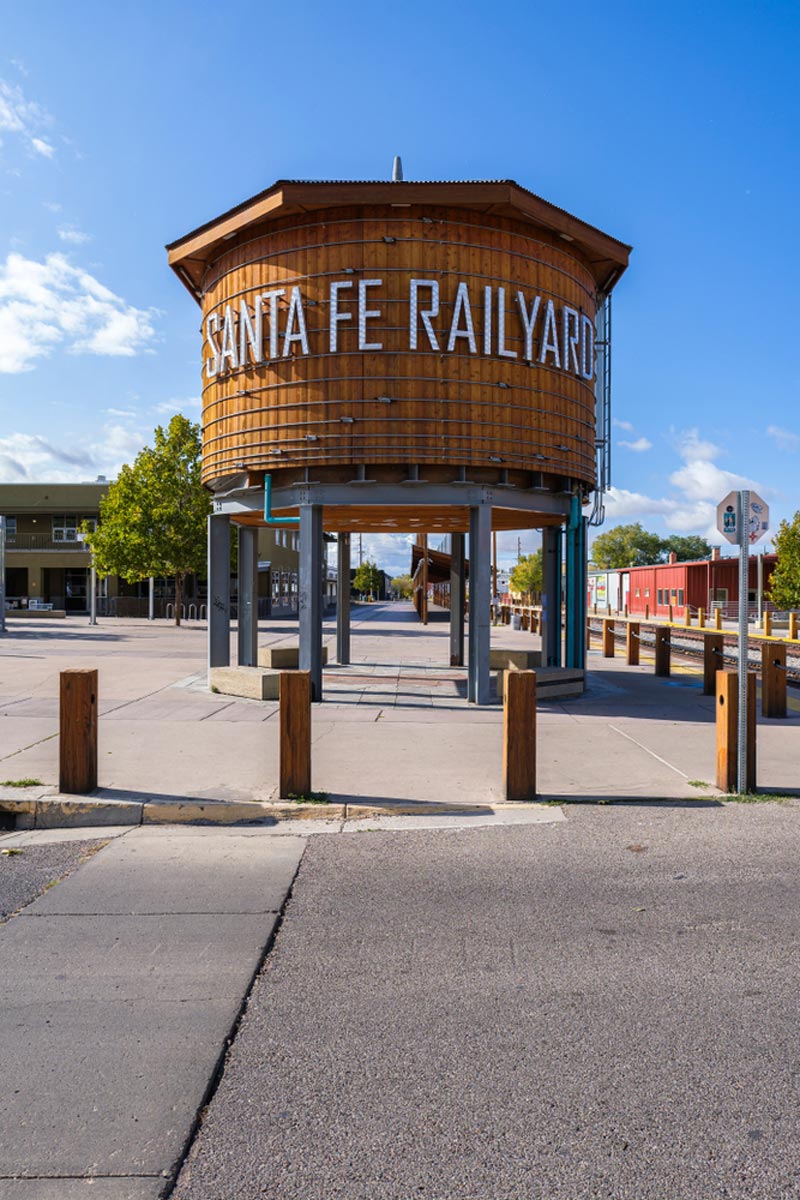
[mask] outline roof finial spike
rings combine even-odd
[[[393,162],[392,181],[394,182],[403,181],[403,171],[401,157],[396,155]]]

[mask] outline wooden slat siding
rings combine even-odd
[[[203,383],[205,482],[245,469],[252,471],[310,465],[316,472],[337,464],[449,463],[471,467],[488,464],[490,455],[503,459],[502,465],[580,479],[591,485],[594,479],[594,398],[592,385],[560,370],[526,366],[523,360],[429,351],[422,331],[417,352],[408,351],[408,281],[415,275],[440,279],[442,303],[437,328],[448,328],[456,280],[469,280],[478,347],[482,351],[482,286],[503,284],[507,290],[507,347],[522,351],[522,338],[516,330],[516,291],[544,293],[594,316],[594,279],[577,251],[520,222],[451,209],[437,210],[429,225],[420,216],[372,208],[338,212],[327,222],[324,213],[286,217],[238,245],[224,248],[208,273],[203,315],[273,286],[302,286],[304,299],[317,302],[305,310],[311,346],[322,353],[241,369]],[[384,350],[365,354],[357,352],[356,286],[365,266],[385,284],[373,301],[383,314],[369,324],[370,338],[384,341]],[[327,353],[329,279],[347,277],[345,267],[355,267],[353,296],[341,303],[355,318],[339,326],[340,353]],[[384,393],[396,398],[390,406],[376,401]],[[493,349],[497,346],[497,314],[494,310]],[[341,416],[353,416],[356,424],[341,424]],[[562,442],[571,448],[564,453],[555,447]]]
[[[97,787],[98,706],[98,671],[94,669],[71,669],[60,672],[59,792],[70,794],[87,794]]]

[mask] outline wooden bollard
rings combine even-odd
[[[98,669],[71,669],[60,672],[59,792],[71,794],[87,794],[97,787],[98,697]]]
[[[670,624],[672,624],[674,620],[674,612],[673,605],[669,603],[668,610],[668,619]]]
[[[628,618],[629,614],[629,608],[627,602],[626,602],[624,606],[624,614],[625,618]]]
[[[645,603],[645,620],[649,620],[649,603]]]
[[[722,630],[722,616],[721,609],[717,608],[714,615],[715,622],[714,626],[716,631]]]
[[[669,677],[671,672],[671,660],[670,629],[660,626],[656,626],[654,631],[655,637],[655,675],[659,677]]]
[[[591,620],[588,616],[587,618],[586,625],[586,643],[587,651],[591,646],[591,639],[593,631]]]
[[[762,643],[762,665],[761,680],[762,702],[762,716],[770,718],[787,718],[787,693],[786,646],[778,642]]]
[[[704,635],[703,674],[703,695],[716,695],[716,680],[717,672],[724,669],[724,661],[723,657],[724,641],[722,634],[711,633]]]
[[[509,670],[505,672],[504,687],[503,756],[503,786],[506,801],[536,801],[536,672]]]
[[[716,689],[716,786],[725,793],[735,793],[738,789],[738,767],[737,758],[738,736],[738,672],[734,670],[721,670],[717,672]],[[756,675],[748,672],[747,687],[747,737],[746,788],[748,792],[754,792],[756,787]]]
[[[614,622],[607,618],[602,619],[602,655],[606,658],[613,658],[615,653]]]
[[[705,626],[705,610],[701,606],[698,610],[698,627],[704,630]]]
[[[311,790],[311,676],[309,671],[288,671],[280,673],[279,692],[280,730],[279,796],[284,799],[294,796],[307,796]]]
[[[797,640],[798,628],[798,617],[796,613],[793,612],[789,614],[789,621],[788,638],[791,640]]]
[[[766,637],[772,637],[772,613],[766,609],[763,614],[763,632]]]
[[[626,628],[626,649],[627,665],[632,666],[639,666],[640,656],[640,624],[637,622],[629,621]]]
[[[692,627],[692,621],[691,614],[688,604],[685,608],[684,617],[684,623],[686,627]]]

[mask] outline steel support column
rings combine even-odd
[[[565,667],[585,669],[586,649],[587,576],[587,556],[586,521],[582,514],[579,496],[573,496],[566,534],[565,645]]]
[[[257,666],[258,652],[258,531],[256,527],[240,525],[238,531],[238,633],[237,638],[238,664],[242,666]]]
[[[298,595],[299,611],[299,669],[311,672],[312,701],[319,702],[322,698],[322,573],[323,549],[322,509],[320,505],[302,504],[300,508],[300,534]]]
[[[491,504],[470,507],[469,556],[470,568],[469,643],[469,662],[468,701],[479,704],[487,704],[490,699],[491,570],[491,533],[492,513]]]
[[[228,514],[213,514],[208,519],[208,667],[230,666],[230,518]]]
[[[464,638],[465,560],[465,534],[455,532],[451,537],[450,602],[450,666],[464,666]]]
[[[337,542],[338,549],[337,570],[337,660],[340,665],[348,665],[350,661],[350,611],[351,589],[350,579],[351,559],[351,536],[349,532],[338,533]]]
[[[543,586],[542,609],[542,666],[547,667],[561,667],[561,586],[562,567],[561,548],[562,532],[559,526],[545,526],[542,531]]]

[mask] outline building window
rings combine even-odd
[[[59,514],[52,517],[52,536],[54,542],[76,542],[79,520],[77,516],[73,514]]]
[[[637,587],[635,590],[635,597],[638,598],[640,597],[640,589]]]
[[[658,606],[663,606],[663,590],[658,588],[657,593],[657,602]]]
[[[9,516],[5,518],[5,523],[6,541],[12,541],[16,539],[17,529],[17,520],[16,516]]]
[[[684,589],[678,589],[678,607],[684,606]]]
[[[674,587],[672,590],[671,588],[671,598],[673,603],[675,603],[677,595],[677,591]]]
[[[644,592],[644,596],[647,600],[650,596],[650,589],[646,588]]]

